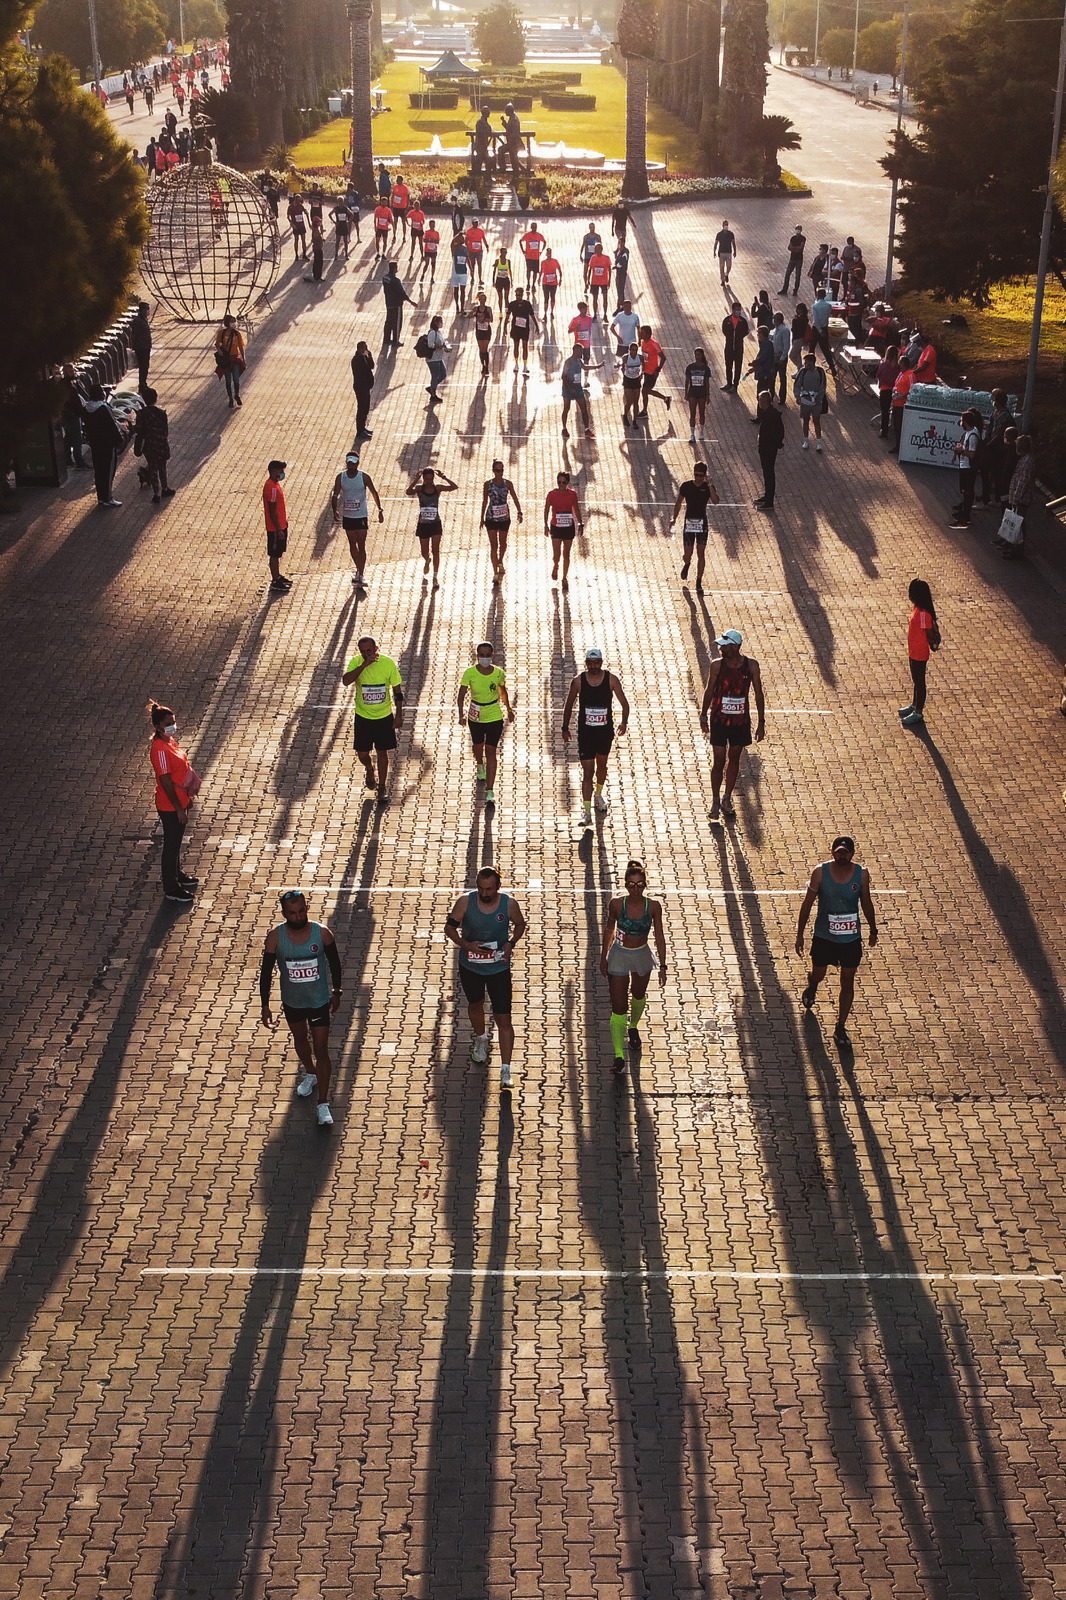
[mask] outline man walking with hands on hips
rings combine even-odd
[[[855,845],[851,836],[838,836],[832,843],[832,859],[814,868],[799,914],[795,950],[802,957],[804,933],[811,910],[817,901],[818,907],[810,955],[811,971],[800,1001],[810,1011],[829,965],[840,966],[838,1017],[833,1036],[836,1045],[847,1050],[851,1044],[845,1025],[854,1000],[855,974],[862,957],[861,911],[869,925],[869,945],[874,948],[878,937],[868,869],[854,863]]]
[[[317,1122],[325,1128],[333,1124],[329,1101],[332,1066],[329,1048],[329,1021],[340,1005],[342,968],[335,938],[326,925],[308,921],[306,897],[298,890],[289,890],[279,896],[284,922],[267,934],[260,972],[261,1021],[266,1027],[273,1027],[270,999],[273,968],[278,965],[282,1004],[302,1069],[296,1093],[305,1099],[318,1088]]]
[[[741,654],[742,635],[737,629],[727,629],[715,642],[722,654],[711,664],[700,715],[700,724],[713,749],[711,820],[717,820],[719,815],[732,820],[736,815],[732,800],[743,750],[753,742],[749,697],[754,690],[758,715],[754,738],[759,743],[765,736],[765,705],[760,670],[757,661]],[[726,788],[719,798],[724,772]]]
[[[445,936],[459,948],[459,976],[474,1033],[471,1059],[478,1064],[488,1060],[488,1036],[484,1002],[487,989],[499,1037],[501,1089],[512,1087],[511,1065],[515,1041],[512,1019],[512,954],[527,925],[513,897],[501,894],[502,877],[494,867],[486,866],[476,875],[476,893],[460,895],[445,922]]]

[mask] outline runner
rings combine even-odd
[[[665,357],[661,345],[654,339],[649,325],[642,325],[640,329],[641,345],[641,353],[644,365],[642,418],[648,415],[648,397],[653,395],[663,401],[669,414],[672,401],[671,396],[660,393],[656,386],[656,379],[665,368]]]
[[[452,290],[456,315],[462,315],[465,310],[465,297],[468,284],[469,254],[465,234],[459,231],[454,236],[451,243],[451,250],[453,265],[449,286]]]
[[[571,320],[568,329],[576,344],[581,346],[586,368],[591,360],[591,339],[594,320],[589,314],[587,301],[583,300],[578,303],[577,315]]]
[[[561,282],[561,265],[553,255],[550,246],[547,246],[540,267],[540,282],[543,293],[543,314],[546,319],[550,316],[553,323],[557,290]]]
[[[402,229],[401,246],[407,240],[407,217],[410,200],[410,192],[408,187],[404,182],[402,175],[398,174],[391,191],[392,225],[394,234]]]
[[[585,670],[571,680],[562,715],[562,737],[565,744],[571,740],[571,717],[576,700],[578,707],[578,755],[582,770],[583,827],[592,826],[593,785],[595,781],[595,807],[598,812],[604,812],[609,808],[604,792],[608,761],[614,738],[613,701],[617,697],[621,710],[621,718],[617,731],[619,736],[626,735],[630,706],[617,677],[604,669],[602,651],[596,646],[586,650]]]
[[[708,532],[707,507],[709,503],[719,504],[719,495],[715,484],[709,480],[707,465],[701,461],[696,461],[693,468],[693,478],[680,484],[670,521],[672,527],[683,504],[685,508],[683,523],[683,563],[680,574],[682,580],[687,579],[694,549],[697,557],[696,594],[702,594]]]
[[[617,303],[616,312],[624,306],[627,283],[630,254],[628,247],[623,242],[618,245],[614,253],[615,290]]]
[[[604,933],[600,967],[601,973],[608,978],[611,1002],[610,1032],[615,1056],[612,1072],[619,1077],[625,1070],[624,1048],[627,1032],[631,1055],[640,1053],[642,1046],[638,1028],[645,1009],[648,984],[656,963],[648,944],[649,935],[654,934],[658,963],[660,988],[666,984],[667,967],[661,903],[647,897],[647,877],[640,861],[629,861],[625,874],[626,895],[610,899]]]
[[[855,844],[851,836],[837,836],[831,847],[832,859],[814,869],[799,913],[795,950],[802,957],[804,932],[813,905],[818,904],[810,954],[811,970],[800,1000],[807,1011],[813,1007],[820,982],[826,977],[828,965],[840,966],[838,1017],[832,1038],[841,1049],[850,1049],[851,1042],[845,1026],[854,1001],[855,974],[862,957],[861,910],[869,925],[869,943],[872,950],[878,938],[869,871],[854,863]]]
[[[505,335],[509,322],[514,354],[514,371],[518,372],[520,347],[524,376],[529,376],[528,358],[530,329],[531,322],[539,333],[539,325],[533,305],[527,297],[527,291],[520,287],[515,290],[515,298],[508,304],[504,325]]]
[[[307,260],[307,223],[305,207],[301,194],[295,192],[290,198],[287,207],[287,216],[292,230],[294,247],[294,260],[302,258]]]
[[[353,747],[364,769],[366,788],[372,792],[375,788],[374,760],[371,750],[377,753],[377,788],[379,805],[387,805],[387,783],[390,751],[397,748],[396,733],[402,730],[403,714],[402,680],[394,659],[379,654],[376,640],[370,635],[358,639],[358,652],[350,661],[342,677],[344,686],[357,685],[353,711]]]
[[[408,266],[408,271],[411,270],[414,255],[417,247],[420,259],[424,259],[424,233],[426,222],[425,214],[421,206],[420,197],[414,201],[408,215],[408,223],[410,235],[410,244]]]
[[[347,535],[350,551],[355,568],[351,581],[354,587],[365,590],[366,536],[368,525],[368,495],[372,497],[377,507],[379,525],[384,521],[382,505],[378,492],[370,475],[360,470],[358,452],[352,451],[347,454],[345,469],[337,474],[331,498],[331,504],[335,522],[340,521]]]
[[[419,279],[420,299],[421,297],[421,287],[427,271],[430,273],[430,290],[431,294],[435,280],[435,268],[440,239],[440,235],[434,219],[430,218],[424,233],[422,242],[423,262]]]
[[[301,891],[289,890],[279,896],[284,922],[267,934],[261,963],[260,980],[261,1020],[264,1026],[274,1028],[270,999],[274,965],[278,966],[282,1006],[302,1069],[296,1093],[305,1098],[318,1088],[317,1125],[327,1127],[333,1124],[329,1103],[332,1065],[329,1049],[330,1018],[340,1006],[342,967],[334,935],[327,926],[308,920],[306,899]]]
[[[685,397],[689,404],[690,427],[690,442],[694,442],[696,437],[695,429],[698,420],[700,440],[705,440],[705,422],[711,375],[703,347],[695,347],[693,361],[685,367]]]
[[[493,660],[494,650],[491,642],[482,642],[477,647],[477,664],[466,669],[462,677],[457,700],[459,727],[466,727],[469,723],[472,745],[477,765],[477,782],[486,782],[485,807],[495,804],[494,788],[497,770],[497,749],[505,726],[514,723],[515,714],[509,700],[504,669],[495,665]],[[469,711],[465,708],[468,695],[470,700]]]
[[[473,317],[475,336],[481,364],[481,375],[486,378],[489,374],[490,346],[492,337],[493,315],[487,303],[485,292],[479,289],[474,304],[465,315]]]
[[[432,559],[434,591],[439,586],[440,548],[443,529],[439,513],[439,498],[441,493],[457,491],[458,485],[442,472],[437,476],[433,468],[429,467],[421,470],[406,492],[407,496],[417,496],[419,507],[417,534],[420,542],[424,576],[428,576]]]
[[[477,216],[472,216],[470,223],[466,230],[465,237],[471,266],[476,269],[478,286],[481,287],[483,283],[483,265],[484,253],[487,242],[487,236]]]
[[[540,270],[542,255],[545,250],[547,242],[545,237],[539,230],[536,220],[531,219],[529,228],[520,240],[520,246],[525,260],[526,270],[526,289],[535,288]]]
[[[484,1004],[486,988],[499,1038],[501,1087],[508,1088],[512,1085],[511,1064],[515,1041],[512,1019],[512,957],[515,945],[525,931],[526,922],[514,898],[501,893],[502,878],[495,868],[486,866],[477,874],[475,895],[460,895],[445,923],[445,937],[459,947],[459,975],[474,1033],[471,1060],[480,1063],[487,1063],[489,1046]]]
[[[619,363],[623,381],[623,408],[622,417],[623,425],[627,426],[632,422],[632,427],[638,427],[641,386],[643,375],[643,362],[638,344],[634,341],[629,346]]]
[[[387,258],[393,217],[391,207],[385,200],[380,199],[373,213],[374,223],[375,253],[375,260]]]
[[[582,265],[584,287],[587,291],[589,287],[589,263],[592,257],[601,245],[601,239],[594,223],[590,221],[587,233],[582,238],[579,248],[579,255]]]
[[[544,508],[544,535],[551,538],[553,555],[552,580],[558,579],[561,559],[563,568],[562,591],[568,591],[568,574],[572,545],[576,532],[584,528],[577,492],[570,487],[571,474],[565,470],[557,472],[557,487],[547,495]]]
[[[346,201],[341,197],[330,211],[330,217],[335,227],[335,250],[334,261],[338,259],[343,248],[345,261],[349,258],[350,230],[351,220]]]
[[[721,651],[721,657],[711,663],[700,715],[700,725],[711,743],[713,752],[711,820],[735,818],[732,796],[739,772],[742,750],[752,742],[749,694],[754,691],[758,716],[754,739],[759,743],[765,735],[765,707],[760,668],[755,660],[741,655],[742,636],[737,629],[729,629],[714,641]],[[723,771],[725,775],[725,790],[720,800]]]
[[[628,353],[631,344],[638,340],[640,323],[638,314],[633,311],[631,300],[625,300],[620,310],[616,312],[610,327],[616,338],[616,353],[620,359]]]
[[[591,368],[586,358],[588,351],[578,342],[574,343],[572,355],[563,363],[561,374],[563,401],[561,435],[567,440],[570,436],[567,424],[571,403],[576,404],[580,416],[584,424],[586,438],[594,438],[588,400],[585,388],[585,380],[589,371],[598,369],[603,363],[597,363],[595,368]]]
[[[496,459],[492,464],[493,477],[484,483],[480,525],[488,534],[495,583],[499,583],[505,573],[504,563],[510,526],[509,501],[513,499],[516,508],[519,525],[524,519],[518,496],[511,480],[503,477],[504,463]]]
[[[594,317],[599,315],[599,299],[602,292],[603,304],[603,322],[605,327],[609,324],[608,303],[612,270],[611,260],[603,250],[602,245],[598,241],[596,250],[587,262],[587,284],[591,291]]]
[[[511,292],[512,284],[512,268],[505,248],[501,247],[493,268],[493,285],[497,295],[499,315],[503,318]]]

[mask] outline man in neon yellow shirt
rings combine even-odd
[[[386,804],[389,751],[397,748],[397,732],[402,729],[403,711],[402,679],[394,660],[381,654],[373,637],[365,636],[358,640],[358,653],[350,661],[342,679],[343,685],[357,684],[353,714],[355,751],[365,770],[366,788],[372,792],[377,786],[379,806]],[[377,784],[375,779],[373,750],[377,755]]]
[[[513,723],[515,714],[509,701],[504,670],[493,663],[494,649],[491,643],[483,642],[477,646],[477,664],[464,671],[458,695],[458,717],[461,728],[469,723],[474,753],[477,763],[477,780],[486,782],[485,806],[495,804],[494,785],[497,768],[497,747],[505,725],[504,712],[508,724]],[[469,712],[465,708],[468,695],[470,701]]]

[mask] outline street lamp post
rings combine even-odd
[[[370,32],[372,0],[347,0],[346,13],[349,21],[352,89],[352,130],[351,183],[361,193],[372,194],[374,187],[373,148],[371,106],[371,53]]]
[[[853,87],[857,69],[857,51],[859,28],[859,0],[856,0],[855,9],[853,51],[852,76]]]
[[[88,0],[88,13],[93,72],[97,86],[98,96],[102,91],[102,66],[99,45],[97,18],[95,0]]]
[[[888,247],[884,294],[886,301],[890,296],[892,285],[898,194],[898,179],[893,175],[891,188],[890,215],[888,237]],[[909,0],[904,0],[897,105],[897,116],[896,131],[898,136],[902,129],[903,106],[909,19]]]
[[[1066,77],[1066,16],[1064,16],[1060,38],[1060,50],[1054,107],[1051,152],[1038,262],[1036,292],[1021,422],[1021,432],[1028,433],[1034,396],[1046,277],[1054,206],[1053,186],[1062,128],[1064,81]]]
[[[813,57],[813,64],[815,75],[817,71],[820,30],[820,12],[821,0],[816,0],[816,14]]]

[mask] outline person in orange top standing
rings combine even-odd
[[[536,220],[532,219],[528,231],[520,238],[520,245],[526,264],[527,290],[537,282],[539,277],[541,261],[547,242],[545,237],[539,230]]]
[[[556,295],[561,281],[561,271],[560,262],[552,255],[551,247],[547,245],[540,269],[540,281],[543,292],[544,316],[554,321]]]
[[[380,198],[379,202],[374,211],[375,259],[387,257],[390,239],[390,232],[393,222],[393,215],[390,205]]]
[[[610,258],[604,251],[602,245],[597,240],[597,247],[594,254],[589,259],[587,267],[588,283],[592,296],[593,316],[599,316],[598,304],[601,291],[603,296],[603,316],[604,326],[608,326],[608,293],[611,281],[612,265]]]
[[[168,900],[189,905],[193,900],[198,879],[183,873],[180,866],[181,846],[194,796],[199,791],[200,781],[176,739],[177,725],[175,713],[169,706],[150,700],[147,707],[153,726],[150,758],[155,780],[155,799],[163,834],[161,869],[164,895]]]
[[[640,349],[644,370],[641,417],[646,417],[648,413],[648,397],[653,394],[664,402],[669,413],[671,405],[671,396],[660,393],[656,386],[656,379],[665,366],[665,358],[661,345],[653,338],[650,325],[643,325],[640,329]]]
[[[924,706],[926,702],[926,672],[932,649],[939,648],[940,636],[930,588],[926,581],[914,578],[909,585],[908,595],[913,607],[908,629],[908,652],[913,691],[911,702],[898,709],[904,727],[914,727],[924,724]]]
[[[422,284],[428,269],[430,275],[430,293],[434,287],[436,262],[438,254],[440,235],[434,218],[430,218],[424,231],[423,240],[423,262],[419,280],[419,292],[421,297]]]
[[[277,593],[288,593],[292,586],[291,581],[280,573],[280,561],[287,548],[287,517],[284,493],[281,486],[286,470],[286,462],[274,459],[268,466],[268,477],[263,488],[263,495],[269,568],[271,576],[270,590]]]
[[[419,250],[420,258],[424,257],[424,250],[423,237],[426,221],[425,214],[421,207],[420,199],[417,198],[408,215],[408,222],[410,230],[410,248],[408,266],[410,270],[416,248]]]
[[[487,242],[487,236],[477,216],[473,216],[465,235],[469,259],[472,264],[476,267],[478,286],[481,287],[483,283],[483,261],[484,253]]]
[[[409,187],[403,181],[402,175],[398,174],[391,191],[392,227],[394,232],[398,232],[402,229],[401,249],[407,237],[407,222],[410,197]]]

